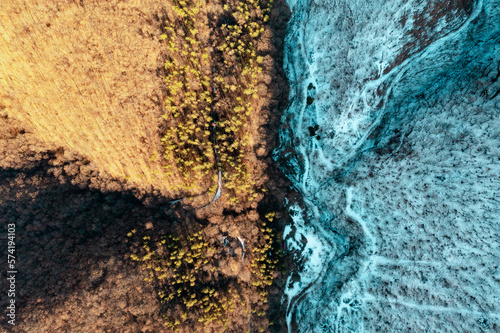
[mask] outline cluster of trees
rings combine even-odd
[[[197,27],[204,24],[197,20],[204,3],[188,1],[174,1],[173,13],[174,18],[166,22],[165,33],[159,37],[166,42],[168,52],[165,64],[165,81],[168,95],[164,103],[165,111],[163,117],[168,123],[168,127],[162,139],[165,150],[165,158],[167,162],[165,173],[167,177],[180,177],[183,181],[174,190],[180,189],[197,191],[213,170],[215,161],[211,136],[212,109],[211,76],[210,68],[211,58],[207,45],[203,45],[197,36],[199,32]]]
[[[132,260],[140,262],[149,275],[146,279],[154,283],[158,296],[165,309],[164,317],[166,327],[174,331],[178,331],[180,327],[196,327],[200,322],[204,326],[214,324],[222,326],[227,325],[229,314],[233,312],[237,303],[241,303],[239,294],[227,284],[221,283],[214,275],[215,268],[213,260],[213,256],[218,250],[206,241],[202,231],[199,231],[182,239],[171,234],[152,240],[150,236],[142,236],[142,246],[129,256]],[[135,229],[127,235],[134,238]]]
[[[269,290],[277,273],[278,266],[284,267],[278,236],[274,231],[273,222],[276,213],[272,212],[265,215],[265,220],[258,222],[260,226],[259,239],[249,254],[251,270],[250,279],[245,281],[239,280],[230,275],[225,275],[220,272],[218,266],[222,257],[235,255],[227,252],[227,248],[218,240],[208,239],[203,230],[183,236],[170,234],[153,236],[147,233],[132,230],[127,235],[133,245],[131,259],[139,263],[148,275],[145,279],[153,284],[164,311],[165,326],[173,331],[188,330],[196,331],[202,327],[210,327],[214,329],[226,329],[233,319],[243,325],[249,318],[255,330],[264,329],[269,324],[265,315],[268,308],[268,298]]]
[[[283,266],[282,258],[283,254],[281,249],[279,247],[279,237],[275,234],[273,229],[268,226],[268,223],[272,223],[276,214],[272,212],[265,215],[267,221],[262,221],[261,226],[261,241],[258,247],[252,249],[253,254],[253,258],[251,262],[251,271],[253,276],[252,281],[252,286],[256,287],[260,297],[259,301],[263,305],[268,302],[268,288],[272,285],[277,267],[280,262]],[[265,316],[265,308],[262,306],[258,306],[259,302],[254,312],[258,316]]]
[[[262,57],[258,55],[255,45],[258,38],[264,31],[264,24],[269,18],[272,2],[263,3],[257,0],[230,0],[223,5],[222,23],[211,31],[212,38],[207,40],[200,37],[209,27],[202,17],[207,10],[201,2],[174,0],[174,19],[168,22],[164,34],[160,37],[166,41],[169,52],[165,65],[168,96],[165,102],[165,118],[168,123],[168,128],[162,140],[165,148],[165,158],[171,167],[167,167],[166,176],[181,176],[183,182],[180,189],[192,192],[210,190],[215,191],[213,175],[215,171],[221,170],[226,195],[230,203],[237,204],[243,200],[254,200],[257,196],[254,189],[255,182],[252,178],[250,165],[247,155],[250,143],[249,123],[257,108],[259,75],[262,71]]]

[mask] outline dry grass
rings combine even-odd
[[[110,1],[28,0],[3,0],[0,5],[0,107],[10,117],[17,119],[49,146],[62,146],[90,159],[104,172],[116,178],[127,179],[139,187],[152,185],[168,194],[169,183],[164,180],[161,160],[151,161],[154,152],[162,149],[158,132],[161,121],[161,101],[159,89],[162,83],[156,72],[161,63],[158,37],[161,33],[161,25],[153,18],[161,10],[159,2],[150,0]]]

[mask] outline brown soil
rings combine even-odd
[[[59,86],[44,90],[46,77],[38,72],[35,76],[36,83],[21,92],[17,86],[16,97],[9,93],[7,80],[1,81],[0,116],[0,248],[5,249],[7,224],[16,223],[17,296],[16,301],[16,327],[7,325],[4,313],[8,299],[0,298],[1,320],[0,331],[25,332],[164,332],[162,308],[153,283],[144,281],[146,273],[129,258],[134,244],[127,238],[127,232],[133,229],[155,236],[171,232],[184,235],[203,228],[214,243],[224,234],[233,239],[240,235],[246,240],[247,254],[239,280],[234,280],[230,259],[221,257],[220,275],[234,282],[240,294],[253,303],[258,298],[248,282],[252,248],[262,241],[259,231],[259,223],[267,212],[277,212],[273,228],[278,235],[289,218],[283,204],[285,196],[300,201],[270,156],[278,141],[277,129],[288,98],[288,86],[282,68],[283,41],[289,12],[284,0],[275,1],[270,21],[270,29],[258,49],[266,56],[265,72],[270,76],[262,95],[265,102],[255,119],[259,120],[253,128],[254,145],[253,164],[258,187],[267,189],[256,201],[228,209],[222,206],[194,207],[189,199],[173,204],[167,190],[154,187],[154,182],[140,181],[140,176],[127,182],[117,170],[121,168],[149,172],[130,159],[137,152],[141,161],[148,161],[152,150],[157,149],[157,142],[131,139],[132,145],[123,146],[126,136],[144,132],[133,119],[122,120],[116,129],[104,127],[107,131],[125,134],[108,140],[93,140],[80,134],[88,130],[98,136],[104,128],[96,125],[76,132],[69,128],[64,114],[59,116],[58,111],[74,103],[74,109],[91,118],[105,117],[101,111],[85,112],[103,107],[110,112],[122,108],[120,112],[134,110],[118,105],[126,101],[133,105],[135,96],[118,96],[110,102],[91,101],[83,108],[85,92],[67,91],[67,99],[36,104],[29,94],[40,89],[45,93],[58,92]],[[114,52],[130,52],[123,49],[123,42],[144,56],[154,50],[153,35],[160,31],[161,8],[151,2],[113,1],[104,6],[95,2],[53,1],[36,15],[61,12],[67,15],[63,21],[47,20],[24,33],[32,37],[37,33],[50,34],[47,29],[54,29],[70,17],[106,27],[126,27],[148,45],[142,50],[122,35],[122,44],[108,45],[112,41],[102,37],[94,45],[98,51],[107,47]],[[153,116],[161,111],[156,85],[142,85],[141,78],[154,81],[162,61],[141,65],[146,59],[130,57],[131,64],[123,68],[112,61],[116,54],[103,53],[104,61],[117,66],[110,73],[126,72],[123,77],[112,77],[117,86],[109,90],[117,93],[134,91],[126,85],[138,85],[138,102],[151,101],[132,112],[133,117],[141,117],[141,124],[153,133],[159,126],[155,117],[149,122],[144,121],[144,110],[151,108]],[[284,311],[280,303],[286,277],[277,271],[273,285],[269,289],[269,305],[261,305],[267,312],[260,324],[265,326],[274,321],[265,331],[284,332]],[[236,309],[228,332],[255,331],[256,323],[241,309]],[[69,87],[71,79],[92,81],[89,71],[59,75],[58,80]],[[36,55],[26,55],[22,70],[10,75],[10,86],[26,73]],[[40,108],[22,115],[12,116],[14,108]],[[10,2],[6,8],[22,18],[25,12]],[[3,293],[6,289],[6,271],[3,267],[0,289]],[[2,59],[15,65],[14,52]],[[113,167],[110,159],[124,161],[121,166]],[[58,116],[63,128],[54,127]],[[50,117],[40,117],[40,111],[49,113]],[[20,47],[20,40],[8,47]],[[76,32],[68,32],[74,37],[79,44]],[[84,58],[84,51],[74,50]],[[204,331],[221,331],[215,327]],[[236,249],[239,245],[235,242],[231,246]],[[137,67],[143,68],[138,76]],[[77,117],[72,122],[83,121]],[[73,70],[78,67],[67,65]]]

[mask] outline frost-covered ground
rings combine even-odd
[[[294,248],[303,268],[290,276],[284,300],[288,305],[287,317],[290,331],[311,332],[500,332],[500,0],[461,1],[335,0],[289,0],[292,16],[289,26],[285,66],[291,85],[290,106],[283,117],[280,149],[275,153],[284,170],[304,196],[307,206],[304,211],[294,206],[294,222],[286,231],[290,250]]]

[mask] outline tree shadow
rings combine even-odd
[[[179,223],[181,215],[176,216],[171,213],[169,205],[152,205],[148,207],[131,192],[108,192],[90,189],[70,182],[63,183],[48,171],[50,167],[49,160],[41,160],[38,164],[26,169],[0,169],[0,223],[1,229],[0,248],[7,252],[7,228],[9,224],[15,224],[16,290],[16,330],[21,329],[28,313],[35,308],[52,309],[61,304],[71,295],[82,290],[95,290],[105,279],[107,274],[115,274],[118,269],[133,272],[138,269],[127,257],[130,246],[127,240],[127,232],[135,228],[144,228],[146,223],[151,222],[155,225],[154,232],[165,233],[165,229],[173,230]],[[8,289],[6,263],[2,269],[0,288],[3,294]],[[4,319],[6,306],[10,300],[6,297],[1,297],[0,302]],[[2,319],[3,327],[13,329]]]

